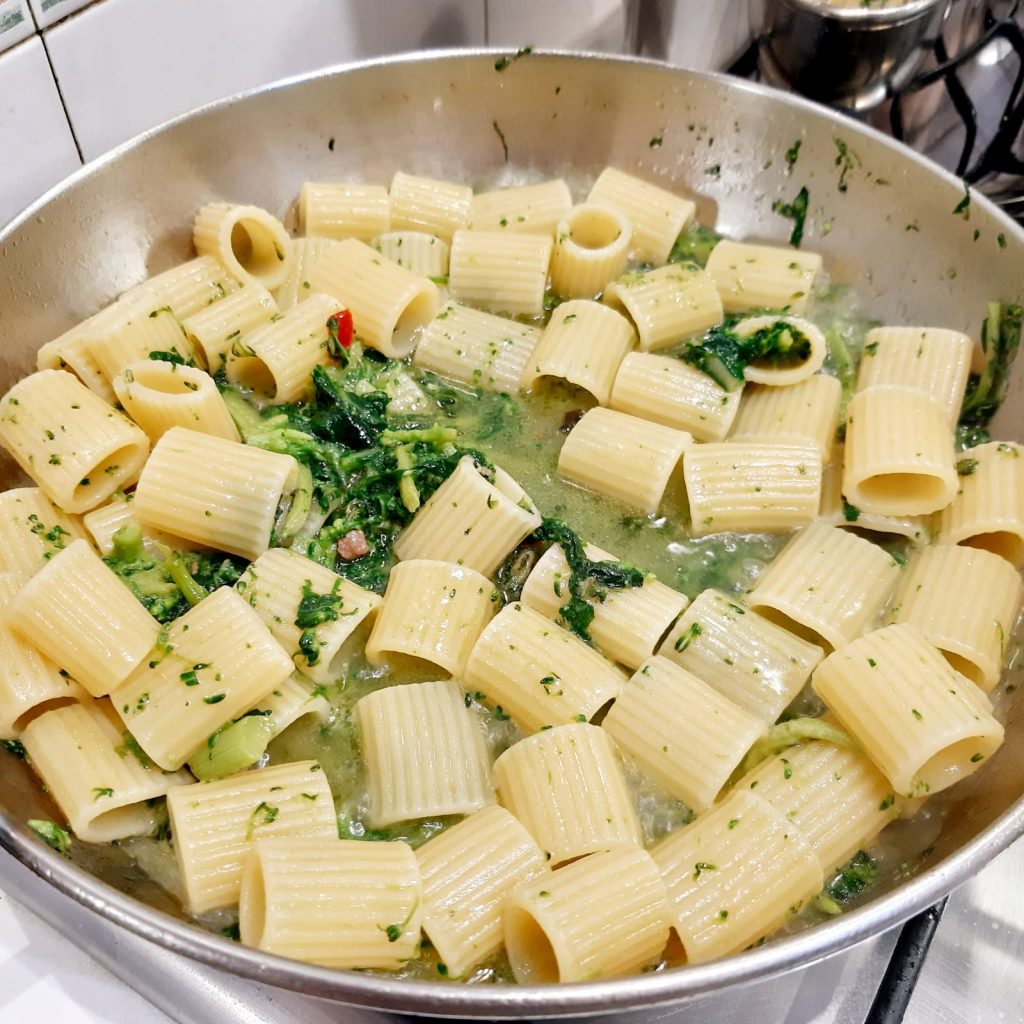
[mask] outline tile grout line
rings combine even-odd
[[[44,53],[51,73],[76,151],[81,163],[85,163],[82,149],[74,127],[54,65],[49,49],[45,32],[39,31],[38,34],[42,44]]]

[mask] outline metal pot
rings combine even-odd
[[[397,168],[469,181],[492,180],[508,166],[582,182],[608,162],[697,195],[700,218],[731,235],[785,243],[792,224],[771,209],[806,185],[811,195],[805,246],[821,252],[834,280],[854,282],[877,315],[892,322],[928,322],[974,332],[990,298],[1021,302],[1024,231],[979,196],[960,214],[963,184],[890,140],[804,101],[749,84],[635,60],[552,54],[524,56],[498,71],[494,53],[452,53],[367,63],[290,81],[213,105],[140,138],[85,168],[22,215],[0,235],[0,389],[31,369],[35,348],[146,276],[189,256],[193,212],[208,199],[231,198],[285,213],[305,178],[387,182]],[[950,792],[947,823],[921,873],[890,890],[882,886],[869,904],[825,924],[716,963],[611,981],[559,987],[507,987],[420,983],[308,966],[245,949],[195,926],[117,850],[77,843],[73,862],[54,855],[24,828],[25,819],[55,814],[25,764],[0,755],[0,844],[61,890],[110,919],[168,948],[247,977],[344,1003],[425,1014],[489,1017],[548,1016],[607,1012],[682,1000],[809,964],[891,927],[931,904],[982,867],[1024,830],[1024,706],[1008,707],[1006,746],[980,774]],[[1024,373],[1018,373],[996,425],[997,436],[1024,439],[1020,398]],[[792,167],[784,156],[798,138],[802,143]]]
[[[752,9],[752,26],[758,38],[760,65],[770,81],[787,85],[811,99],[856,110],[868,110],[898,92],[907,84],[939,35],[952,0],[908,0],[896,5],[881,6],[869,3],[841,6],[826,0],[757,0]]]

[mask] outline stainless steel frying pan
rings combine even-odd
[[[1024,232],[978,195],[960,212],[963,184],[890,140],[806,102],[749,84],[640,61],[553,54],[525,56],[498,72],[494,53],[450,53],[368,63],[292,80],[208,107],[127,144],[69,179],[0,233],[0,389],[31,369],[36,348],[141,279],[189,256],[192,214],[207,200],[229,198],[285,213],[305,178],[388,182],[395,169],[473,181],[495,181],[506,168],[581,179],[610,163],[698,195],[700,218],[733,236],[786,242],[792,224],[771,210],[773,199],[791,200],[802,185],[811,193],[805,247],[822,252],[833,279],[855,283],[876,315],[891,322],[931,322],[976,333],[987,299],[1024,299]],[[818,927],[717,963],[600,983],[540,988],[416,983],[307,966],[249,950],[193,926],[118,850],[77,844],[73,862],[57,857],[26,832],[24,820],[55,814],[22,762],[0,755],[0,844],[62,891],[123,926],[178,952],[251,978],[345,1003],[410,1012],[482,1017],[555,1016],[619,1010],[685,999],[805,965],[881,932],[926,907],[974,874],[1024,830],[1024,702],[1010,708],[1005,747],[976,777],[954,790],[949,819],[921,873],[893,889],[880,888],[870,904]],[[1024,440],[1021,371],[996,424],[1000,436]],[[791,168],[784,157],[797,138],[803,141]]]

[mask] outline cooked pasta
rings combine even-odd
[[[74,858],[85,844],[117,841],[205,927],[237,920],[243,943],[315,964],[463,981],[578,982],[724,957],[860,899],[876,867],[887,886],[897,873],[886,828],[896,818],[941,821],[949,804],[933,795],[982,768],[1003,742],[1004,668],[1020,645],[1024,516],[1021,445],[979,438],[1003,387],[992,339],[1012,348],[1016,310],[991,303],[978,352],[967,335],[942,327],[874,327],[841,282],[820,286],[822,258],[798,248],[735,242],[691,221],[694,202],[641,176],[607,167],[586,197],[570,181],[481,170],[484,188],[404,172],[359,184],[308,181],[289,210],[211,201],[194,217],[195,258],[139,283],[41,348],[36,371],[0,399],[0,440],[35,482],[0,494],[0,756],[26,754],[44,789],[26,802],[52,808],[32,829]]]

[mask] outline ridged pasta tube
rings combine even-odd
[[[306,181],[301,187],[299,197],[299,216],[303,234],[307,236],[339,239],[354,238],[367,242],[390,229],[390,202],[388,192],[383,186],[362,184],[311,182]]]
[[[366,767],[369,802],[367,821],[373,828],[436,815],[467,814],[495,801],[489,776],[490,762],[482,731],[465,701],[462,685],[454,679],[385,687],[359,699],[354,708]]]
[[[584,855],[620,846],[642,845],[640,826],[609,733],[584,722],[546,729],[509,747],[494,763],[494,779],[500,801],[535,838],[553,867]]]
[[[706,262],[706,271],[713,278],[726,313],[737,313],[761,309],[785,310],[798,316],[804,312],[815,281],[822,268],[822,259],[820,255],[792,248],[749,244],[724,239],[715,246]]]
[[[542,313],[552,242],[550,236],[535,234],[507,234],[500,231],[481,231],[459,230],[453,237],[450,257],[449,286],[453,298],[482,308],[491,312],[516,315],[538,316]]]
[[[693,217],[696,208],[693,202],[658,186],[609,166],[600,173],[588,195],[586,202],[610,206],[621,211],[629,220],[631,227],[631,251],[638,260],[661,264],[665,263],[677,238]]]
[[[271,953],[334,968],[371,968],[394,971],[418,955],[423,908],[419,871],[411,846],[403,842],[371,843],[322,837],[261,837],[248,854],[241,886],[239,927],[243,943]]]
[[[279,220],[259,206],[216,202],[205,205],[197,212],[193,226],[193,242],[198,253],[217,258],[238,281],[256,281],[271,291],[282,284],[289,273],[291,256],[291,242],[286,230]]]
[[[555,244],[551,260],[551,280],[553,292],[567,298],[593,298],[601,292],[607,284],[620,276],[625,267],[629,251],[632,229],[628,219],[620,210],[591,203],[574,206],[558,225],[555,234]]]
[[[134,513],[140,524],[253,560],[269,548],[271,531],[282,496],[295,487],[298,470],[294,458],[174,426],[158,442],[140,477],[134,500]],[[209,473],[209,466],[218,466],[216,478]]]
[[[67,515],[54,505],[38,487],[19,487],[0,493],[0,572],[20,572],[31,575],[74,539],[87,537],[81,521],[75,516]]]
[[[475,230],[553,235],[572,205],[571,193],[564,179],[553,179],[547,181],[477,193],[472,197],[468,227]]]
[[[468,815],[464,820],[427,841],[416,850],[423,887],[423,930],[436,950],[449,978],[460,979],[481,961],[499,952],[503,941],[503,909],[506,897],[517,887],[533,879],[546,878],[550,875],[543,853],[531,835],[509,811],[494,804]]]
[[[0,401],[0,441],[22,468],[54,503],[68,513],[80,513],[98,506],[116,490],[133,482],[146,460],[150,445],[145,434],[122,414],[89,390],[70,372],[44,369],[20,380]]]
[[[958,484],[953,434],[943,406],[922,392],[904,387],[872,387],[855,395],[848,406],[843,486],[843,493],[851,504],[866,511],[883,515],[917,515],[939,511],[955,500]]]
[[[158,637],[159,626],[115,573],[95,554],[87,541],[78,539],[59,552],[27,582],[6,612],[6,623],[96,696],[101,696],[121,685],[145,658]]]
[[[811,685],[840,723],[860,744],[901,796],[916,797],[938,792],[977,770],[979,763],[996,751],[1003,741],[1004,728],[992,715],[990,701],[975,684],[955,671],[914,625],[900,624],[872,632],[835,651],[815,670]]]
[[[794,384],[783,386],[756,385],[745,390],[730,436],[731,441],[775,441],[783,443],[813,444],[820,450],[823,466],[831,461],[840,409],[841,387],[837,379],[823,374],[815,374]]]
[[[638,848],[619,848],[590,855],[547,876],[535,879],[513,892],[506,904],[504,930],[506,948],[516,981],[524,984],[589,981],[632,973],[657,962],[668,940],[669,930],[666,888],[649,853]]]
[[[640,349],[645,352],[656,351],[673,345],[722,322],[723,316],[722,305],[713,280],[708,274],[696,267],[677,264],[670,264],[650,271],[630,273],[607,285],[602,301],[630,319],[636,328]]]
[[[619,365],[635,343],[634,330],[627,320],[610,308],[589,300],[573,300],[563,304],[555,311],[525,366],[522,381],[524,387],[531,388],[543,377],[553,377],[565,380],[589,392],[600,405],[607,405]]]
[[[113,381],[113,388],[122,407],[155,444],[170,428],[177,426],[233,441],[239,441],[239,435],[222,396],[212,378],[197,367],[158,361],[146,361],[129,364]]]
[[[450,243],[455,231],[468,225],[470,219],[473,196],[472,188],[461,184],[396,171],[390,186],[391,229],[424,231],[433,234]]]
[[[267,288],[255,282],[249,282],[210,306],[200,309],[182,321],[182,326],[199,359],[213,375],[219,372],[226,364],[233,345],[246,333],[270,321],[280,310]]]

